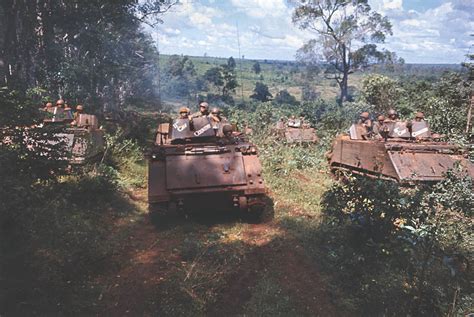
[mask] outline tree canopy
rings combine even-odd
[[[106,102],[113,108],[124,104],[130,99],[139,99],[151,105],[159,103],[157,93],[158,53],[150,37],[142,31],[142,22],[159,23],[159,15],[175,4],[176,0],[155,0],[137,1],[133,0],[72,1],[37,0],[33,5],[27,0],[7,0],[0,3],[0,85],[21,91],[38,86],[46,91],[50,96],[99,105]]]
[[[256,82],[255,88],[254,89],[254,93],[249,97],[251,98],[263,102],[270,101],[272,97],[273,97],[268,88],[268,86],[261,82]]]
[[[371,63],[382,61],[386,56],[393,56],[386,52],[379,52],[373,43],[383,43],[387,35],[392,35],[392,27],[389,19],[372,10],[366,0],[321,0],[309,1],[299,0],[293,14],[293,22],[302,29],[312,31],[317,37],[309,41],[298,51],[297,58],[302,61],[320,61],[329,65],[326,71],[328,77],[337,81],[340,89],[340,102],[348,100],[348,80],[349,74],[358,68]]]

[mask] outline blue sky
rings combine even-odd
[[[180,0],[182,1],[163,17],[164,23],[149,30],[163,54],[181,54],[197,56],[204,55],[226,57],[232,56],[238,57],[237,29],[239,33],[241,53],[247,59],[270,59],[293,60],[297,49],[314,36],[311,32],[299,30],[291,22],[292,9],[286,0]],[[395,52],[409,63],[459,63],[465,60],[465,56],[474,42],[474,37],[469,35],[474,33],[474,0],[454,0],[450,1],[434,0],[368,0],[373,9],[389,17],[393,25],[393,36],[388,37],[384,47]]]

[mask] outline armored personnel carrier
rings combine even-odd
[[[463,167],[470,176],[474,178],[474,164],[468,160],[468,151],[456,145],[445,142],[441,142],[434,138],[426,121],[408,123],[399,121],[387,123],[385,135],[372,139],[364,139],[364,127],[357,125],[352,125],[349,134],[338,136],[333,143],[332,150],[329,156],[329,163],[332,172],[343,170],[371,177],[393,180],[403,184],[409,184],[419,182],[434,182],[442,180],[446,172],[459,164]]]
[[[275,127],[275,133],[276,135],[285,139],[287,143],[298,143],[302,144],[307,143],[317,143],[319,140],[314,129],[309,124],[304,122],[300,119],[291,119],[286,122],[284,120],[280,120]]]
[[[239,209],[252,220],[259,221],[264,217],[265,197],[266,189],[256,147],[241,136],[232,131],[230,125],[213,126],[209,118],[201,117],[192,120],[184,119],[176,119],[172,124],[166,123],[159,125],[157,132],[156,141],[148,156],[148,191],[149,209],[152,220],[159,222],[159,218],[169,212],[186,211],[197,208],[214,209]]]
[[[104,131],[99,128],[97,116],[88,114],[79,114],[75,120],[61,108],[53,108],[42,122],[46,125],[58,125],[63,127],[62,132],[54,134],[56,140],[51,142],[63,142],[65,152],[69,153],[68,160],[71,165],[79,165],[99,159],[105,149]]]

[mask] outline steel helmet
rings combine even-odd
[[[425,119],[424,118],[424,113],[422,112],[417,112],[415,116],[415,118]]]
[[[384,121],[385,120],[385,116],[383,115],[379,115],[377,118],[378,121]]]
[[[180,109],[179,107],[179,111],[180,115],[182,113],[189,113],[190,111],[190,109],[186,107],[181,107]]]
[[[83,111],[84,109],[85,108],[81,105],[77,105],[76,108],[77,111]]]
[[[369,113],[367,112],[362,112],[360,115],[360,117],[367,119],[369,118]]]
[[[397,111],[393,109],[391,109],[388,111],[388,115],[397,115]]]
[[[53,104],[51,102],[47,102],[49,103],[46,103],[46,107],[49,108],[53,107]]]
[[[60,100],[57,100],[56,104],[57,106],[61,106],[65,104],[63,103],[65,103],[63,99],[58,99]]]
[[[233,128],[232,125],[229,124],[225,124],[222,128],[223,134],[226,135],[230,134],[233,132]]]
[[[214,114],[220,114],[221,112],[219,108],[215,107],[213,109],[212,107],[211,113]]]
[[[201,107],[205,107],[203,108],[207,109],[209,108],[209,104],[206,102],[202,102],[198,105]]]

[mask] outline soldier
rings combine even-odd
[[[232,144],[236,142],[236,139],[233,134],[233,129],[232,125],[225,123],[222,128],[222,132],[221,141],[225,144]]]
[[[381,138],[383,137],[383,133],[387,132],[387,128],[385,124],[385,117],[384,115],[380,115],[377,117],[377,121],[373,124],[373,132],[376,138]]]
[[[215,107],[214,107],[208,117],[210,118],[212,127],[214,130],[216,135],[221,137],[223,136],[223,132],[221,129],[223,125],[223,124],[227,122],[227,119],[221,115],[221,112],[219,108]]]
[[[77,125],[79,118],[80,114],[83,114],[84,109],[83,105],[77,105],[75,110],[76,110],[73,115],[73,120],[71,124],[73,125]]]
[[[415,116],[415,120],[416,122],[420,122],[425,121],[424,117],[424,113],[422,112],[417,112]]]
[[[390,122],[394,122],[398,121],[398,114],[396,110],[392,109],[391,108],[388,112],[388,119],[386,121]]]
[[[42,109],[45,111],[52,111],[53,105],[51,102],[47,102],[44,108]]]
[[[197,118],[210,115],[209,114],[209,110],[208,112],[209,106],[207,102],[201,102],[199,105],[199,111],[193,114],[192,117],[193,118]]]
[[[72,110],[67,103],[66,105],[65,103],[64,110],[64,119],[69,120],[67,121],[72,121],[74,118]]]
[[[63,107],[65,103],[63,99],[59,99],[58,101],[57,99],[56,106],[56,107],[61,108]]]
[[[190,109],[186,107],[181,107],[179,110],[179,118],[182,119],[189,119],[189,117]]]
[[[281,130],[285,128],[285,118],[283,117],[282,116],[278,122],[277,121],[276,128],[277,130]]]
[[[368,112],[362,112],[359,116],[359,120],[357,121],[357,125],[361,127],[363,131],[360,132],[363,139],[368,139],[372,134],[372,120],[370,120],[370,116]]]
[[[227,121],[227,119],[221,115],[221,111],[219,108],[215,107],[211,110],[209,117],[210,118],[212,122],[216,122],[217,123]]]
[[[77,120],[80,114],[83,114],[84,109],[83,105],[80,105],[80,104],[76,106],[76,111],[74,113],[74,120]]]
[[[368,112],[362,112],[359,117],[358,124],[363,126],[366,128],[367,132],[370,132],[372,129],[372,120],[370,120],[370,116]]]
[[[408,121],[406,124],[407,127],[410,131],[410,133],[413,133],[413,123],[416,122],[424,122],[424,116],[423,112],[417,112],[415,115],[415,116],[414,120]]]

